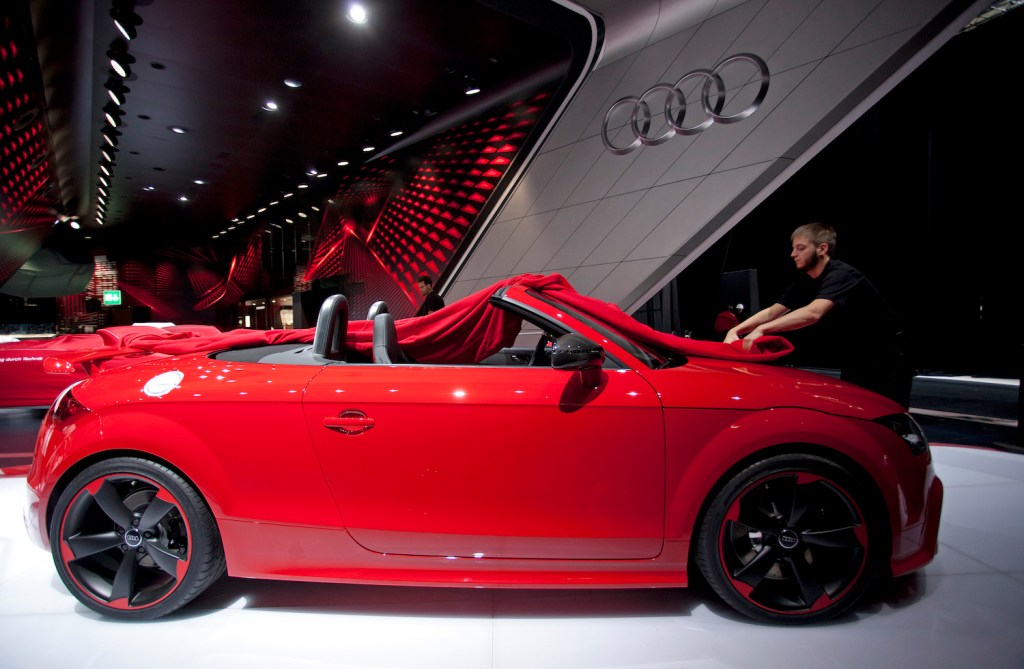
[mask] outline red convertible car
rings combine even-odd
[[[315,329],[295,331],[238,331],[206,336],[177,334],[124,343],[132,362],[76,382],[55,400],[42,424],[28,478],[27,527],[39,545],[49,548],[62,581],[85,606],[116,619],[149,619],[171,613],[191,600],[222,576],[328,582],[510,588],[680,588],[701,577],[727,605],[754,619],[778,623],[816,623],[850,611],[875,580],[916,571],[935,557],[943,488],[933,469],[927,440],[913,419],[890,400],[843,382],[781,365],[789,342],[767,336],[750,347],[685,339],[648,329],[612,305],[578,294],[560,276],[523,275],[464,298],[426,317],[393,320],[381,303],[364,319],[350,320],[344,295],[325,301]]]

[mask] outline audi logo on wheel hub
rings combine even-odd
[[[673,85],[662,83],[656,84],[639,96],[630,96],[619,99],[610,106],[606,114],[602,128],[602,139],[606,148],[613,154],[622,155],[632,152],[641,146],[655,146],[666,142],[677,134],[686,136],[699,134],[715,123],[728,124],[739,122],[754,113],[762,103],[767,93],[770,77],[766,63],[758,56],[747,53],[739,53],[724,59],[711,70],[701,69],[694,70],[684,75]],[[727,89],[721,73],[732,64],[749,62],[757,68],[759,79],[758,91],[751,103],[740,111],[730,114],[723,114],[728,90],[738,91],[745,87],[746,82],[733,89]],[[626,146],[616,146],[609,135],[609,125],[615,113],[631,106],[628,126],[632,132],[633,140]],[[687,107],[685,87],[688,84],[700,85],[700,103],[705,117],[702,121],[693,125],[685,125]],[[659,135],[649,136],[653,116],[647,100],[658,93],[665,93],[663,114],[668,126]]]

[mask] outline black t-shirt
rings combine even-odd
[[[829,299],[834,305],[815,327],[820,327],[819,333],[835,341],[846,359],[857,358],[874,351],[895,347],[902,348],[903,328],[896,314],[869,280],[857,269],[840,260],[830,259],[821,274],[816,279],[803,274],[787,289],[778,302],[791,310],[805,306],[816,299]]]
[[[432,291],[425,296],[424,301],[414,316],[422,316],[442,308],[446,305],[443,300],[436,292]]]

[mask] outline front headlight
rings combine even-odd
[[[894,432],[903,440],[914,455],[929,454],[929,443],[926,435],[915,419],[908,413],[903,413],[886,416],[873,421],[886,427]]]

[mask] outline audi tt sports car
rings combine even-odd
[[[750,348],[678,338],[646,328],[615,307],[576,293],[560,276],[523,275],[464,298],[427,317],[394,320],[380,302],[365,319],[349,320],[344,295],[328,298],[311,332],[224,333],[222,337],[174,339],[127,364],[75,383],[57,398],[43,421],[27,483],[26,525],[37,543],[50,550],[62,581],[85,606],[116,619],[152,619],[183,607],[222,575],[327,582],[522,588],[618,588],[679,587],[703,577],[723,601],[754,620],[810,624],[849,612],[875,580],[918,570],[935,556],[943,490],[922,431],[899,406],[864,389],[781,365],[787,342],[765,337]]]

